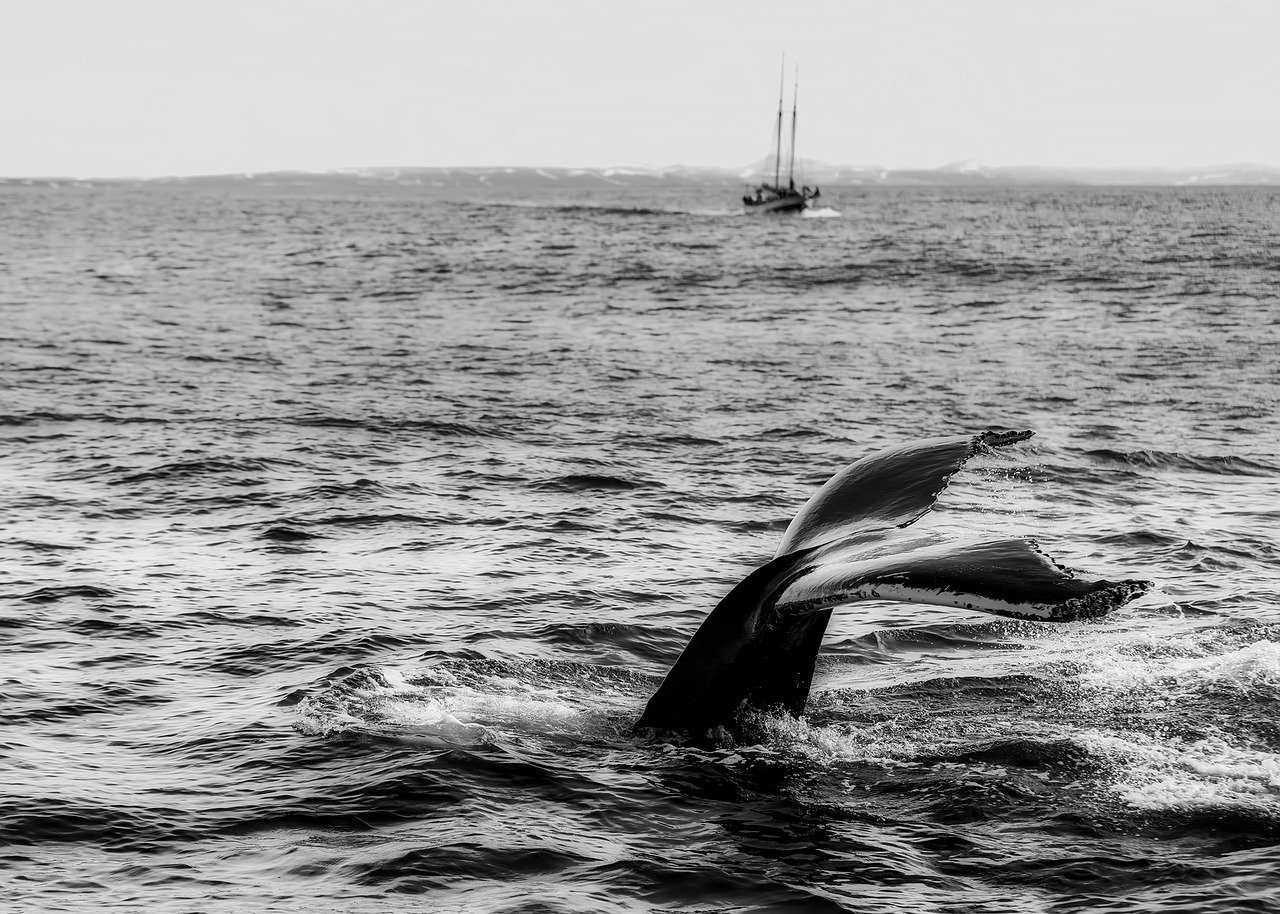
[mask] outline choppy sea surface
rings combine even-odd
[[[605,191],[536,199],[228,192],[148,185],[0,188],[0,900],[5,910],[370,911],[1275,912],[1280,881],[1280,195],[1275,189],[828,189],[826,218],[750,220],[719,192]],[[631,725],[703,616],[738,579],[769,557],[792,514],[833,471],[881,446],[995,426],[1036,429],[1031,442],[965,469],[924,524],[1029,535],[1060,562],[1101,576],[1152,579],[1155,590],[1102,622],[1040,625],[927,606],[868,602],[836,611],[805,720],[770,719],[765,743],[711,751],[632,736]]]

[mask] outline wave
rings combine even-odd
[[[631,653],[659,663],[669,659],[669,654],[654,648],[650,627],[632,624],[608,622],[591,622],[586,624],[550,623],[539,628],[536,633],[540,643],[574,646],[611,646],[624,649]],[[628,600],[654,599],[650,595],[630,594]]]
[[[261,533],[261,538],[276,542],[288,543],[312,540],[322,538],[317,534],[311,533],[293,526],[281,525],[270,527]]]
[[[634,437],[652,445],[665,445],[676,448],[687,447],[698,447],[719,446],[724,443],[719,439],[683,434],[660,434],[655,436],[645,435],[638,435]]]
[[[614,475],[586,473],[582,474],[570,474],[546,480],[535,484],[534,488],[551,489],[560,489],[570,491],[588,491],[592,490],[613,491],[628,491],[646,487],[651,484],[631,480]]]
[[[1152,530],[1137,530],[1097,536],[1096,542],[1129,547],[1147,547],[1151,546],[1171,548],[1181,548],[1188,544],[1185,536],[1176,536]]]
[[[79,550],[85,547],[81,545],[71,545],[32,540],[17,539],[7,541],[13,545],[36,552],[49,553],[56,553]]]
[[[563,213],[576,213],[610,215],[633,217],[677,215],[689,215],[686,211],[674,209],[670,210],[639,206],[633,207],[599,204],[601,205],[581,204],[564,204],[560,205],[542,205],[537,208],[551,209]]]
[[[94,801],[47,797],[36,800],[10,800],[0,812],[0,841],[9,846],[31,846],[52,843],[85,843],[117,851],[128,850],[150,852],[165,844],[201,840],[200,829],[179,825],[175,820],[175,810],[134,808],[110,805]]]
[[[403,419],[377,416],[358,418],[331,415],[311,414],[284,420],[280,420],[304,427],[361,429],[381,432],[394,431],[415,431],[432,433],[444,437],[493,437],[499,433],[493,429],[462,422],[434,419]]]
[[[1211,694],[1247,696],[1254,700],[1280,700],[1280,646],[1266,627],[1250,628],[1239,633],[1220,630],[1213,634],[1197,634],[1176,638],[1138,637],[1121,646],[1099,649],[1080,663],[1079,683],[1097,698],[1107,694],[1125,702],[1156,700],[1165,703],[1178,698],[1196,698]]]
[[[973,749],[944,756],[937,761],[945,763],[1006,766],[1053,771],[1057,773],[1086,773],[1094,767],[1091,754],[1076,741],[1069,738],[1057,738],[1033,739],[1022,737],[997,739]]]
[[[50,423],[100,422],[108,424],[131,424],[135,423],[156,424],[166,424],[183,420],[151,416],[129,415],[114,415],[103,413],[68,413],[37,410],[25,413],[0,414],[0,426],[20,426]]]
[[[33,603],[49,603],[71,598],[98,599],[106,599],[116,596],[115,592],[107,588],[94,585],[67,585],[59,586],[43,587],[17,597],[22,600]]]
[[[430,518],[419,515],[404,513],[390,513],[386,514],[338,514],[312,519],[305,522],[314,525],[344,527],[360,527],[402,523],[416,525],[428,524],[432,522]],[[302,524],[293,520],[283,526],[297,530]]]
[[[562,733],[616,733],[609,722],[611,714],[618,715],[627,727],[637,713],[636,677],[628,672],[560,661],[496,661],[477,656],[471,659],[454,656],[443,662],[413,669],[379,666],[341,670],[295,704],[296,725],[302,732],[325,736],[348,732],[420,740],[439,745],[477,746],[494,744],[511,732]]]
[[[378,886],[380,892],[420,894],[462,877],[478,878],[506,883],[525,882],[560,882],[579,867],[594,861],[592,857],[567,851],[562,847],[517,847],[498,841],[494,847],[479,843],[448,847],[433,846],[406,850],[384,859],[374,859],[351,866],[350,871],[357,885]],[[587,910],[595,907],[599,900],[586,893],[591,903],[582,907],[565,908],[560,904],[567,895],[571,896],[579,890],[559,887],[556,892],[557,904],[553,907],[532,901],[507,910],[533,912],[560,910]]]
[[[111,481],[112,485],[124,485],[163,480],[182,480],[211,474],[234,473],[252,473],[269,472],[278,467],[299,467],[304,465],[298,461],[280,458],[248,457],[209,457],[197,460],[165,463],[149,469],[129,473]]]
[[[866,661],[879,661],[925,654],[932,656],[951,653],[964,653],[976,650],[1008,648],[1008,633],[1010,629],[1025,627],[1027,623],[1005,620],[989,620],[975,623],[938,623],[914,626],[904,629],[883,629],[869,632],[847,642],[852,653]],[[951,680],[947,688],[955,689],[955,681]]]
[[[1221,475],[1268,476],[1280,473],[1280,467],[1260,461],[1231,455],[1221,456],[1206,456],[1146,449],[1130,452],[1108,449],[1096,449],[1085,452],[1085,455],[1101,462],[1148,468],[1186,470]]]
[[[303,490],[299,495],[303,498],[333,499],[348,498],[369,498],[381,496],[386,493],[386,487],[374,480],[366,478],[359,478],[347,483],[324,483],[311,486]]]
[[[1274,834],[1280,826],[1280,753],[1246,745],[1217,734],[1197,739],[1187,739],[1087,730],[1074,737],[1080,746],[1094,756],[1110,764],[1112,779],[1108,789],[1129,805],[1138,809],[1168,811],[1239,810],[1254,814]]]

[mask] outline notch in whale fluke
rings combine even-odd
[[[869,599],[938,604],[1017,618],[1059,622],[1100,616],[1132,600],[1150,587],[1149,581],[1085,580],[1054,562],[1031,542],[1015,539],[946,539],[912,534],[906,529],[930,510],[955,473],[975,454],[1026,440],[1032,431],[990,431],[976,435],[935,438],[911,442],[870,454],[838,472],[807,501],[786,529],[774,558],[741,581],[706,618],[647,705],[636,728],[680,732],[696,738],[733,726],[743,709],[782,710],[798,716],[804,711],[822,638],[834,605]]]

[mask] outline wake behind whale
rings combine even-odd
[[[1032,431],[987,431],[978,435],[924,439],[873,453],[838,472],[809,499],[788,527],[773,559],[746,577],[709,613],[645,708],[635,729],[724,742],[749,710],[803,714],[823,636],[834,606],[864,600],[888,600],[966,608],[1019,619],[1060,622],[1099,617],[1144,593],[1151,583],[1139,580],[1109,581],[1078,578],[1023,539],[960,539],[916,534],[907,529],[929,511],[952,477],[974,454],[1026,440]]]

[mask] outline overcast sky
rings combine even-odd
[[[991,165],[1198,165],[1250,162],[1280,166],[1280,0],[774,0],[455,0],[0,0],[0,175],[120,176],[418,165],[653,166],[676,164],[743,166],[769,153],[781,54],[800,65],[799,156],[835,164],[930,167],[967,159]]]

